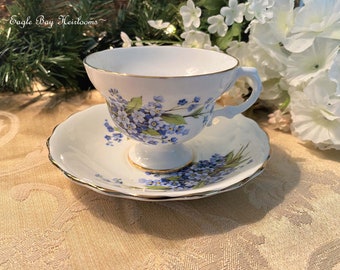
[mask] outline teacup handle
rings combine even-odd
[[[259,97],[262,90],[262,83],[257,71],[257,69],[252,67],[239,67],[236,74],[235,78],[226,91],[228,91],[232,85],[234,85],[237,79],[244,76],[248,77],[252,80],[254,85],[253,86],[252,92],[250,96],[246,101],[239,105],[235,106],[228,106],[221,108],[215,109],[212,114],[212,119],[217,116],[223,116],[228,118],[232,118],[236,115],[243,112],[253,105]]]

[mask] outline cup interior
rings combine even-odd
[[[212,74],[226,71],[235,68],[238,64],[238,60],[224,53],[208,50],[201,49],[187,48],[172,46],[146,46],[142,47],[119,48],[97,52],[85,57],[84,64],[96,69],[117,74],[148,77],[179,77],[198,76]]]

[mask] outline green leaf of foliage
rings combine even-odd
[[[201,114],[204,108],[205,107],[201,107],[195,111],[191,114],[189,116],[196,118],[198,118]]]
[[[150,190],[167,190],[172,189],[170,187],[162,186],[148,186],[146,187]]]
[[[218,37],[216,40],[216,45],[222,50],[223,50],[227,49],[230,42],[236,37],[240,37],[241,35],[242,27],[241,29],[241,24],[235,23],[234,23],[231,28],[224,37]]]
[[[139,110],[142,106],[142,97],[135,97],[131,98],[131,99],[127,105],[127,113],[130,113],[134,111],[135,110]]]
[[[196,189],[204,187],[206,184],[204,181],[200,181],[193,189]]]
[[[163,121],[168,122],[166,123],[178,125],[187,124],[187,123],[184,118],[183,116],[174,114],[163,114],[161,117]]]
[[[143,131],[143,133],[151,136],[160,136],[160,133],[155,130],[151,129],[150,129]]]
[[[218,11],[222,8],[221,7],[225,5],[225,1],[223,0],[202,0],[198,2],[198,5],[201,6],[205,7],[207,10]]]

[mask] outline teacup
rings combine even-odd
[[[95,88],[102,94],[105,99],[114,124],[128,137],[135,140],[130,149],[128,155],[129,160],[138,167],[153,172],[168,172],[177,170],[191,163],[193,159],[193,150],[187,147],[184,143],[201,132],[204,127],[209,125],[214,117],[219,116],[231,118],[249,108],[259,97],[262,87],[261,81],[255,68],[247,67],[240,67],[237,59],[224,53],[208,50],[170,46],[146,46],[142,47],[119,48],[97,52],[85,57],[84,64],[88,75]],[[216,101],[224,93],[230,89],[239,77],[243,76],[251,78],[253,87],[250,97],[240,105],[217,108]]]

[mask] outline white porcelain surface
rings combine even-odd
[[[49,154],[50,160],[72,180],[79,184],[84,185],[98,192],[112,196],[141,200],[184,200],[201,198],[237,188],[249,180],[261,173],[269,156],[270,148],[268,138],[265,132],[252,120],[240,115],[230,120],[222,117],[215,118],[211,127],[207,127],[197,136],[184,144],[193,150],[194,156],[193,164],[177,172],[166,174],[159,174],[147,173],[133,166],[128,160],[128,153],[130,148],[135,142],[115,130],[109,114],[106,105],[96,105],[84,111],[74,114],[56,127],[48,141]]]
[[[150,77],[184,77],[204,75],[226,71],[235,68],[238,64],[237,59],[224,53],[219,53],[214,51],[208,50],[190,48],[186,48],[174,46],[146,46],[142,47],[119,48],[97,52],[88,56],[85,61],[86,65],[104,71],[131,76]]]
[[[147,46],[143,47],[120,48],[93,53],[83,61],[88,75],[95,88],[105,97],[114,124],[130,138],[142,143],[154,146],[151,152],[145,147],[140,147],[130,154],[131,160],[139,166],[155,170],[169,170],[183,166],[187,164],[188,158],[181,160],[172,158],[168,155],[162,155],[162,149],[157,146],[167,145],[171,146],[183,143],[197,136],[205,126],[210,124],[212,119],[217,116],[231,118],[249,108],[259,97],[262,87],[261,81],[255,68],[239,67],[237,59],[224,53],[200,49],[178,47],[174,46]],[[220,109],[215,109],[215,102],[224,92],[228,91],[238,78],[247,76],[252,82],[253,89],[249,98],[241,104]]]
[[[146,171],[163,173],[177,170],[186,166],[193,161],[194,157],[192,149],[184,144],[164,145],[155,146],[139,143],[135,143],[130,149],[128,155],[130,162],[139,168],[143,169]],[[167,168],[171,168],[170,170]],[[152,168],[152,170],[149,169]]]

